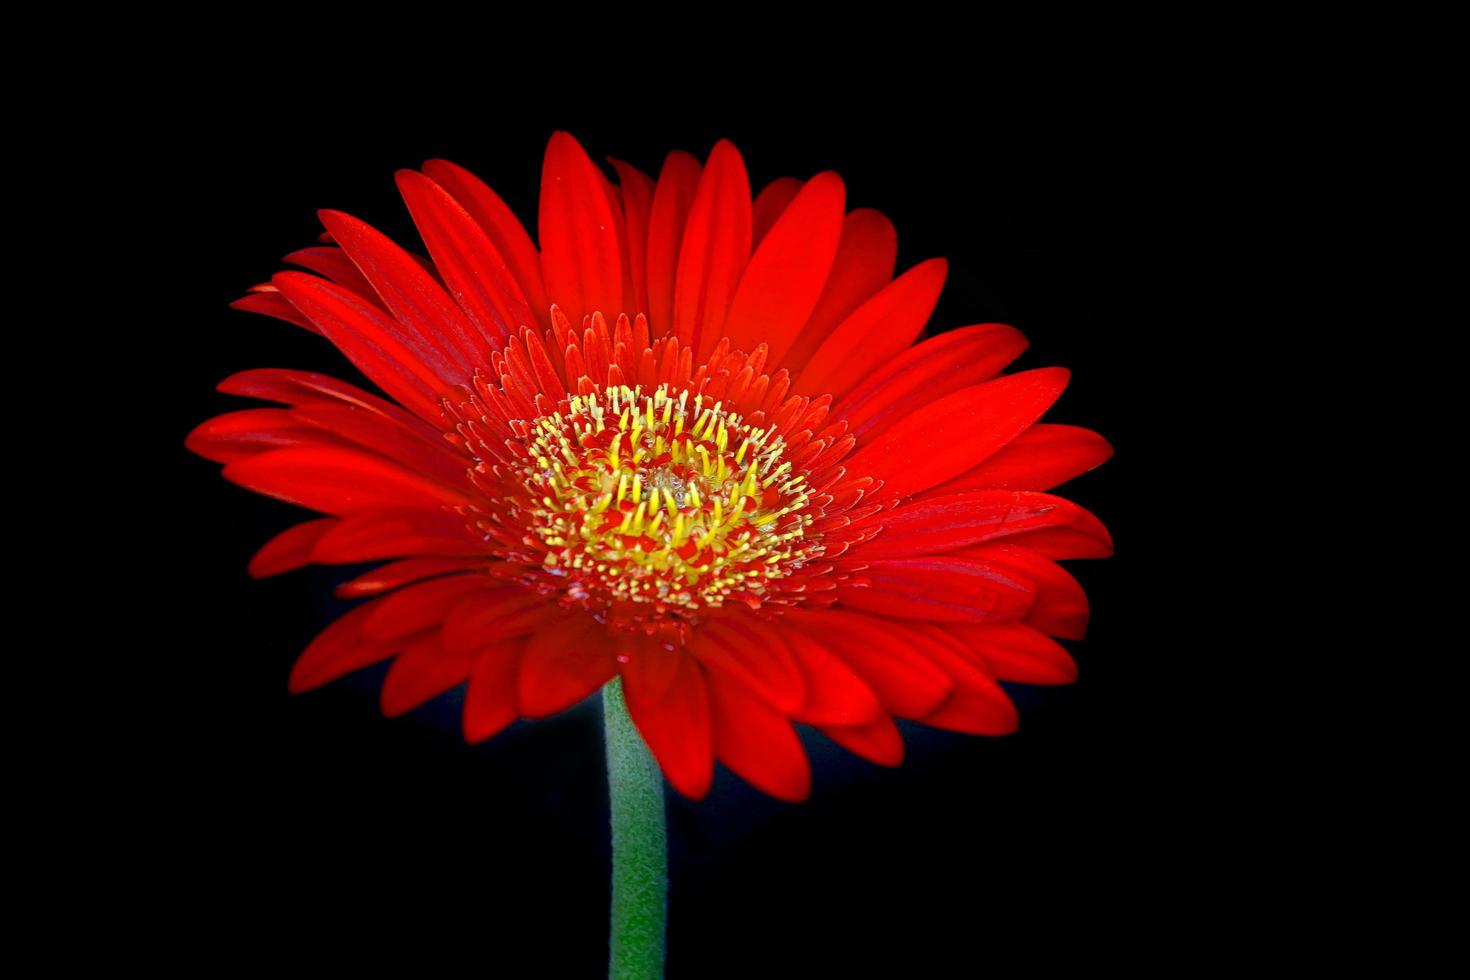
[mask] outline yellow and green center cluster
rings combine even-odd
[[[780,437],[747,424],[712,400],[661,385],[650,394],[623,385],[569,399],[565,410],[536,420],[527,439],[529,456],[523,476],[533,501],[531,524],[545,549],[545,571],[568,579],[568,595],[579,600],[654,604],[661,609],[715,607],[732,598],[758,604],[768,582],[791,573],[817,546],[806,533],[808,493],[804,474],[793,473]]]

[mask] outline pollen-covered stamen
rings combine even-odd
[[[784,441],[770,429],[751,426],[710,398],[660,385],[650,393],[623,385],[567,399],[562,410],[532,422],[524,442],[527,453],[522,472],[526,493],[511,500],[543,547],[545,571],[566,579],[569,597],[594,603],[652,603],[657,609],[715,607],[733,598],[757,605],[769,582],[790,574],[820,548],[816,536],[808,534],[808,481],[783,457]]]

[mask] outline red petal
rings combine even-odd
[[[456,303],[493,349],[499,349],[521,326],[537,322],[515,278],[485,231],[448,192],[424,175],[407,169],[396,174],[397,184],[438,271]]]
[[[870,687],[845,663],[816,641],[796,631],[787,631],[782,639],[793,654],[804,675],[807,698],[800,711],[794,715],[795,720],[814,725],[846,727],[863,725],[878,719],[882,712],[882,706]]]
[[[402,465],[407,469],[430,476],[450,486],[461,486],[467,482],[466,471],[471,461],[437,434],[427,438],[420,429],[409,429],[394,421],[341,402],[315,402],[296,406],[290,410],[290,417],[297,423],[313,427],[321,440],[329,444],[348,441]]]
[[[525,634],[540,626],[563,618],[565,613],[545,598],[516,585],[488,588],[457,603],[446,617],[441,633],[446,646],[456,651],[468,653],[480,649],[487,643]]]
[[[752,244],[751,198],[746,170],[738,151],[725,139],[717,142],[708,159],[688,216],[679,256],[674,294],[673,327],[682,344],[693,349],[697,360],[707,358],[721,336],[730,303],[750,257]]]
[[[519,668],[518,687],[520,714],[530,717],[543,717],[557,713],[576,704],[597,690],[616,674],[616,662],[605,634],[607,629],[585,615],[576,612],[534,634],[524,650]]]
[[[651,637],[638,634],[619,638],[617,655],[625,696],[629,702],[636,701],[651,704],[660,700],[675,682],[681,661],[688,659],[688,655],[672,643],[663,640],[657,636]]]
[[[259,579],[291,571],[311,563],[311,551],[316,542],[339,522],[337,518],[322,518],[307,521],[280,532],[259,549],[249,562],[248,572],[252,578]]]
[[[864,302],[879,291],[894,277],[898,238],[892,224],[882,213],[869,209],[857,209],[846,216],[837,252],[827,284],[812,315],[788,347],[772,343],[769,362],[773,366],[785,365],[798,370],[834,329]]]
[[[380,694],[380,705],[384,716],[395,717],[417,708],[436,696],[465,681],[470,675],[474,660],[472,656],[457,655],[446,650],[436,634],[430,634],[408,645],[394,660],[384,681]]]
[[[450,610],[468,595],[486,589],[486,579],[481,575],[468,574],[435,579],[414,584],[371,603],[373,613],[363,621],[360,628],[363,636],[373,639],[390,639],[396,637],[406,637],[431,628],[437,636]]]
[[[217,385],[217,390],[225,393],[294,405],[303,405],[326,401],[349,405],[393,421],[433,442],[443,437],[439,430],[396,405],[340,380],[319,373],[278,369],[252,369],[232,375]]]
[[[945,622],[973,622],[1017,619],[1025,615],[1035,599],[1029,582],[1010,573],[1009,567],[990,561],[948,555],[926,557],[865,561],[862,576],[872,584],[863,588],[840,582],[836,591],[843,604],[888,616]]]
[[[1019,724],[1019,715],[1005,693],[985,669],[984,661],[968,651],[965,646],[937,627],[922,628],[934,642],[916,645],[917,649],[955,680],[956,690],[940,708],[919,720],[929,726],[976,735],[1000,735],[1015,731]]]
[[[862,758],[886,767],[895,767],[903,763],[904,747],[900,732],[890,717],[883,715],[873,721],[861,726],[835,727],[823,727],[818,729],[835,742]]]
[[[334,246],[314,246],[298,250],[284,257],[284,261],[307,268],[368,299],[376,299],[376,292],[368,281],[341,248]]]
[[[334,594],[341,598],[359,598],[383,594],[415,582],[446,575],[483,569],[488,563],[483,559],[443,558],[413,558],[388,563],[336,587]]]
[[[850,433],[861,436],[871,430],[879,430],[890,421],[954,391],[992,378],[1025,350],[1028,342],[1018,330],[1002,324],[981,324],[961,328],[924,341],[908,349],[863,381],[833,407],[832,417],[848,420]]]
[[[488,548],[480,537],[469,530],[463,516],[439,509],[411,508],[405,509],[363,511],[343,519],[325,534],[312,550],[312,561],[324,564],[342,564],[418,555],[457,558],[488,557]]]
[[[751,351],[761,342],[786,347],[810,316],[825,286],[835,256],[843,224],[844,186],[839,176],[828,171],[811,179],[795,198],[750,260],[733,298],[723,330],[734,349]]]
[[[610,160],[619,175],[621,201],[624,214],[626,245],[624,252],[633,287],[634,309],[628,313],[649,313],[649,299],[647,265],[649,224],[655,185],[652,179],[630,165],[618,160]]]
[[[803,187],[803,182],[793,177],[783,177],[775,180],[765,186],[755,197],[752,209],[752,218],[753,244],[757,248]]]
[[[665,695],[653,702],[629,697],[626,702],[630,716],[670,783],[684,796],[693,800],[700,800],[708,793],[713,773],[713,754],[709,694],[704,671],[693,657],[682,654],[673,654],[676,673]]]
[[[1064,547],[1095,551],[1111,543],[1105,530],[1093,515],[1067,500],[1046,494],[997,490],[983,490],[915,500],[856,524],[860,527],[871,525],[882,528],[877,537],[853,546],[846,557],[861,560],[935,554],[1002,537],[1015,537],[1014,543],[1029,546],[1030,540],[1039,540],[1045,547]],[[1035,537],[1050,533],[1054,537]]]
[[[460,505],[468,502],[458,491],[424,478],[382,458],[355,449],[307,448],[275,450],[230,464],[223,471],[224,477],[248,489],[328,514],[347,514],[364,510],[420,507],[431,508]]]
[[[671,331],[674,321],[674,297],[677,266],[689,213],[702,176],[702,166],[695,157],[680,150],[668,154],[658,179],[649,218],[647,269],[648,291],[648,314],[653,336],[660,337]]]
[[[929,319],[940,294],[947,271],[947,261],[932,258],[914,267],[885,287],[846,318],[815,351],[793,384],[794,390],[829,393],[839,397],[911,345]]]
[[[1027,549],[1007,542],[992,542],[964,550],[963,554],[980,560],[1009,574],[1025,578],[1035,588],[1035,600],[1024,618],[1025,622],[1047,634],[1080,641],[1085,634],[1089,616],[1089,605],[1084,591],[1074,577],[1058,564]]]
[[[398,323],[355,294],[319,278],[299,273],[286,272],[275,275],[271,281],[366,375],[388,395],[424,419],[436,425],[442,419],[441,400],[460,379],[456,368],[434,351],[408,335]]]
[[[384,659],[392,654],[401,643],[400,639],[368,640],[361,635],[360,626],[374,611],[375,602],[368,602],[351,610],[328,626],[310,643],[293,665],[288,687],[291,693],[302,693]]]
[[[463,733],[469,743],[479,742],[502,730],[516,719],[518,712],[516,679],[524,641],[518,638],[513,640],[492,640],[481,649],[470,674],[463,712]]]
[[[967,646],[986,662],[994,676],[1001,680],[1040,685],[1069,684],[1077,679],[1077,667],[1071,656],[1059,643],[1035,629],[1022,623],[1005,623],[985,626],[945,625],[944,629]]]
[[[1070,376],[1063,368],[1042,368],[1011,375],[955,392],[903,418],[858,450],[846,464],[848,472],[883,480],[885,495],[906,496],[943,482],[981,462],[1028,428],[1054,403]]]
[[[912,630],[901,624],[847,611],[805,611],[788,615],[790,625],[838,657],[858,674],[877,696],[885,710],[904,717],[920,717],[936,709],[953,691],[953,681],[911,648],[916,641]]]
[[[1073,520],[1064,526],[1047,527],[1021,533],[1009,538],[1010,542],[1050,559],[1103,558],[1113,555],[1113,545],[1111,537],[1105,526],[1092,514],[1079,506],[1068,503],[1074,511]]]
[[[459,370],[458,374],[446,375],[449,380],[468,382],[475,368],[487,361],[491,348],[486,338],[473,328],[459,308],[418,260],[367,223],[342,212],[325,209],[318,212],[319,218],[372,285],[399,324],[452,362]]]
[[[324,446],[347,447],[349,443],[295,418],[287,410],[275,408],[254,408],[224,414],[201,423],[186,437],[185,447],[196,454],[216,462],[228,464],[249,458],[272,450],[305,446],[320,447]]]
[[[522,294],[543,328],[550,326],[549,312],[551,304],[542,279],[539,253],[529,234],[502,199],[480,179],[462,167],[445,160],[433,159],[424,162],[421,171],[452,195],[483,229],[515,278]]]
[[[1051,489],[1098,466],[1113,455],[1113,447],[1097,433],[1079,427],[1041,423],[1032,427],[980,464],[926,491],[926,495],[957,492],[963,490],[989,488],[1038,491]]]
[[[568,133],[556,132],[548,143],[542,175],[539,220],[542,268],[551,301],[565,311],[575,325],[584,316],[598,311],[611,318],[622,311],[623,266],[616,222],[604,186],[604,178],[576,140]]]
[[[272,316],[319,334],[320,330],[288,300],[280,292],[274,291],[250,293],[231,302],[229,306],[235,309]]]
[[[715,753],[722,762],[743,779],[769,795],[788,802],[799,802],[806,799],[810,791],[810,767],[803,748],[788,720],[745,689],[739,682],[717,675],[708,675]]]
[[[799,710],[805,699],[805,689],[800,669],[776,632],[756,622],[742,622],[731,618],[708,623],[697,629],[687,648],[708,667],[734,677],[783,713],[790,714]]]

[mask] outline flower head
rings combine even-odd
[[[493,190],[464,169],[437,159],[396,179],[429,254],[419,257],[347,213],[320,211],[325,243],[285,257],[293,265],[233,304],[314,330],[339,348],[388,398],[316,373],[253,369],[226,379],[220,390],[277,404],[224,414],[196,428],[187,443],[240,485],[323,514],[280,533],[251,560],[251,574],[264,577],[312,564],[387,562],[340,587],[340,596],[365,600],[325,629],[296,660],[289,686],[301,692],[391,657],[381,707],[396,716],[465,681],[464,734],[480,741],[519,718],[559,713],[620,675],[630,714],[673,786],[694,799],[707,792],[716,758],[758,788],[785,800],[805,797],[811,777],[793,722],[809,724],[865,759],[896,766],[904,750],[894,717],[978,735],[1013,731],[1018,716],[998,682],[1067,683],[1076,672],[1058,638],[1080,639],[1089,614],[1083,591],[1057,560],[1109,555],[1112,542],[1095,516],[1047,490],[1105,461],[1112,448],[1093,431],[1039,422],[1068,380],[1059,367],[1001,374],[1027,343],[1016,329],[995,323],[962,327],[917,343],[944,283],[945,262],[931,259],[895,276],[896,232],[876,210],[845,211],[844,184],[835,173],[773,182],[752,199],[741,155],[722,141],[704,163],[675,151],[655,180],[616,160],[614,185],[568,133],[554,134],[546,151],[536,244]]]

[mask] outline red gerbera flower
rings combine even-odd
[[[227,413],[196,428],[187,444],[242,486],[322,513],[267,542],[249,566],[260,577],[316,563],[388,562],[338,590],[366,600],[325,629],[296,661],[289,687],[302,692],[391,656],[381,707],[396,716],[465,681],[464,736],[480,741],[514,721],[563,711],[619,676],[630,715],[670,782],[692,799],[707,793],[716,759],[767,794],[793,801],[808,795],[810,769],[792,723],[809,724],[865,759],[896,766],[904,751],[894,717],[977,735],[1014,730],[1018,716],[998,682],[1068,683],[1076,670],[1057,638],[1080,639],[1089,616],[1084,592],[1057,560],[1110,555],[1109,534],[1091,513],[1047,491],[1106,460],[1111,446],[1088,429],[1038,422],[1068,381],[1061,367],[1001,374],[1027,343],[1016,329],[995,323],[962,327],[917,343],[944,283],[945,261],[927,260],[896,277],[894,226],[876,210],[845,211],[843,182],[835,173],[773,182],[752,199],[740,153],[722,141],[704,162],[672,152],[656,180],[617,160],[615,185],[567,133],[555,134],[546,150],[536,244],[493,190],[459,166],[438,159],[396,177],[429,256],[416,256],[349,214],[321,211],[325,243],[286,256],[293,265],[234,304],[322,333],[389,398],[319,374],[265,368],[228,377],[219,390],[279,404]]]

